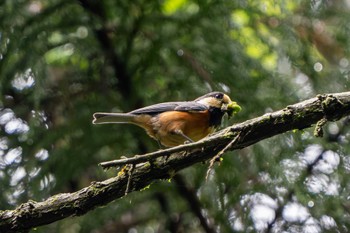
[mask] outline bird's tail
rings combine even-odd
[[[94,119],[93,119],[92,123],[95,124],[99,124],[118,123],[133,123],[133,118],[134,120],[135,115],[127,113],[106,113],[98,112],[93,114]]]

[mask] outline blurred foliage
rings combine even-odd
[[[127,125],[91,126],[92,114],[97,111],[127,111],[154,103],[173,100],[190,100],[212,90],[225,91],[244,108],[233,121],[238,122],[273,111],[320,93],[345,91],[349,89],[350,6],[348,1],[291,1],[275,0],[251,1],[169,0],[155,1],[137,0],[133,1],[91,0],[2,0],[0,7],[0,209],[10,209],[30,199],[39,201],[57,193],[76,191],[96,180],[101,180],[117,174],[113,169],[105,173],[97,166],[99,162],[156,150],[158,145],[139,128]],[[350,170],[349,119],[327,124],[325,138],[313,138],[312,129],[286,133],[241,150],[225,154],[222,164],[216,167],[208,182],[204,180],[208,164],[199,164],[180,173],[189,189],[198,198],[202,212],[212,227],[220,232],[348,232],[350,227],[349,176]],[[154,182],[149,189],[131,194],[124,198],[80,217],[69,218],[37,229],[38,232],[204,232],[200,222],[175,181]]]

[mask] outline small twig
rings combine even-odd
[[[210,163],[207,172],[206,176],[206,180],[208,180],[210,173],[215,163],[216,162],[220,162],[222,156],[227,150],[231,148],[234,143],[238,140],[240,136],[240,131],[226,146],[213,157],[210,161]]]
[[[314,130],[314,136],[317,137],[323,137],[324,133],[323,131],[323,127],[328,121],[326,117],[323,118],[317,122]]]
[[[138,164],[144,162],[150,161],[163,156],[167,156],[177,152],[183,151],[187,151],[193,149],[205,146],[208,142],[211,143],[212,137],[208,137],[204,139],[199,141],[187,144],[185,144],[170,148],[140,155],[136,155],[130,158],[126,158],[115,160],[100,163],[99,165],[103,168],[106,169],[113,167],[117,167],[129,164]]]
[[[125,192],[125,196],[129,193],[130,189],[130,185],[134,169],[135,169],[135,164],[132,164],[130,169],[128,171],[128,178]]]

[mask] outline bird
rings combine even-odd
[[[168,147],[172,147],[191,142],[197,141],[212,133],[221,125],[222,117],[226,114],[230,117],[241,110],[241,107],[235,102],[231,100],[229,96],[221,92],[215,91],[199,97],[192,101],[172,102],[165,102],[152,105],[134,110],[127,113],[119,113],[97,112],[93,114],[93,124],[99,124],[120,123],[133,124],[143,128],[149,136],[157,141],[161,145]]]

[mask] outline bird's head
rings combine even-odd
[[[235,102],[231,100],[229,96],[221,92],[212,92],[200,97],[195,100],[197,102],[205,105],[209,107],[218,108],[222,110],[220,111],[227,113],[229,117],[230,117],[237,113],[241,110],[241,107]]]

